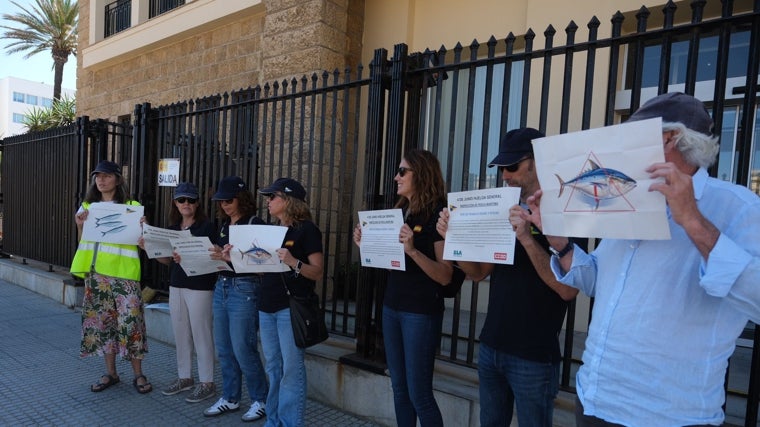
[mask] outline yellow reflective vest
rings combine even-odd
[[[94,272],[104,275],[137,281],[141,280],[141,269],[138,249],[136,245],[104,243],[81,240],[72,262],[70,273],[83,279],[87,273]],[[129,200],[126,204],[140,206],[139,202]],[[83,201],[82,207],[87,210],[91,204]]]

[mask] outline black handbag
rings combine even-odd
[[[307,348],[325,341],[329,336],[324,318],[324,314],[319,305],[319,298],[317,294],[312,291],[306,296],[299,296],[290,292],[285,281],[285,278],[281,276],[284,285],[289,298],[291,320],[291,324],[296,346],[300,348]]]

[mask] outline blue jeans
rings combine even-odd
[[[304,359],[305,351],[295,345],[291,324],[290,309],[287,308],[273,313],[259,312],[261,340],[266,363],[266,370],[270,385],[266,408],[267,414],[265,427],[296,426],[304,426],[307,386],[306,372]]]
[[[386,358],[392,384],[397,425],[401,427],[415,427],[418,416],[422,427],[443,425],[442,416],[433,394],[433,377],[435,353],[440,340],[442,320],[443,314],[431,315],[412,313],[394,310],[383,306],[383,333]]]
[[[259,280],[257,277],[231,277],[219,276],[215,287],[213,301],[214,329],[214,340],[222,374],[223,384],[223,397],[230,402],[239,402],[241,398],[241,379],[244,374],[251,402],[258,401],[265,402],[267,391],[266,378],[258,351],[257,345],[258,313],[257,304]]]
[[[480,422],[482,427],[510,426],[513,414],[513,405],[516,406],[519,427],[552,427],[554,400],[558,393],[559,381],[559,364],[537,362],[524,359],[499,351],[481,343],[479,351],[478,364],[480,404]]]

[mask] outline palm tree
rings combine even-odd
[[[54,62],[54,88],[53,99],[60,100],[64,65],[68,60],[69,55],[76,54],[77,44],[78,4],[76,0],[36,0],[30,10],[13,1],[10,2],[23,11],[13,14],[3,14],[3,19],[21,25],[17,28],[5,25],[0,25],[5,31],[0,38],[14,40],[6,46],[8,53],[26,52],[25,59],[41,52],[50,51]]]

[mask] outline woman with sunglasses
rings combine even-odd
[[[237,273],[230,271],[219,272],[213,299],[214,339],[222,374],[223,385],[221,398],[204,412],[204,416],[211,417],[239,410],[242,387],[241,377],[244,376],[251,403],[250,409],[242,416],[243,421],[254,421],[266,416],[265,403],[268,389],[265,375],[257,346],[259,288],[262,276],[254,273]],[[217,202],[217,216],[221,223],[212,259],[225,259],[224,247],[229,245],[230,225],[265,224],[262,220],[255,215],[254,197],[241,177],[229,176],[220,180],[217,191],[211,199]],[[229,262],[229,251],[225,258]]]
[[[399,199],[395,207],[403,210],[405,224],[400,229],[399,240],[404,246],[406,269],[389,271],[383,306],[382,326],[387,363],[391,378],[397,424],[401,427],[414,427],[418,418],[422,427],[443,425],[441,413],[433,394],[434,359],[440,340],[444,302],[439,290],[451,281],[453,269],[451,262],[443,260],[444,240],[435,230],[440,211],[446,206],[446,194],[439,161],[430,151],[415,149],[406,154],[401,161],[395,179]],[[354,231],[354,240],[358,247],[361,243],[361,229],[358,224]]]
[[[307,384],[303,349],[296,346],[292,330],[288,292],[298,295],[308,295],[314,292],[316,281],[321,279],[323,274],[323,251],[321,230],[312,222],[310,210],[306,201],[306,191],[300,183],[290,178],[279,178],[271,185],[258,191],[268,198],[268,210],[279,225],[288,227],[282,247],[276,251],[281,261],[292,269],[284,273],[265,273],[263,282],[259,310],[262,346],[266,362],[266,370],[270,385],[267,402],[268,415],[266,427],[285,426],[304,426]]]
[[[196,403],[211,397],[215,394],[214,373],[214,351],[212,305],[214,286],[217,279],[216,273],[188,277],[180,265],[181,257],[176,254],[172,257],[155,258],[159,262],[169,266],[170,272],[169,302],[171,322],[175,338],[178,378],[162,390],[162,394],[169,396],[188,390],[193,390],[185,400],[191,403]],[[169,230],[189,230],[193,236],[207,236],[212,241],[216,240],[213,222],[209,219],[200,203],[198,189],[193,183],[182,182],[176,187],[169,212]],[[192,377],[192,366],[193,344],[196,353],[199,382],[196,386]],[[144,251],[144,242],[141,236],[138,244]]]

